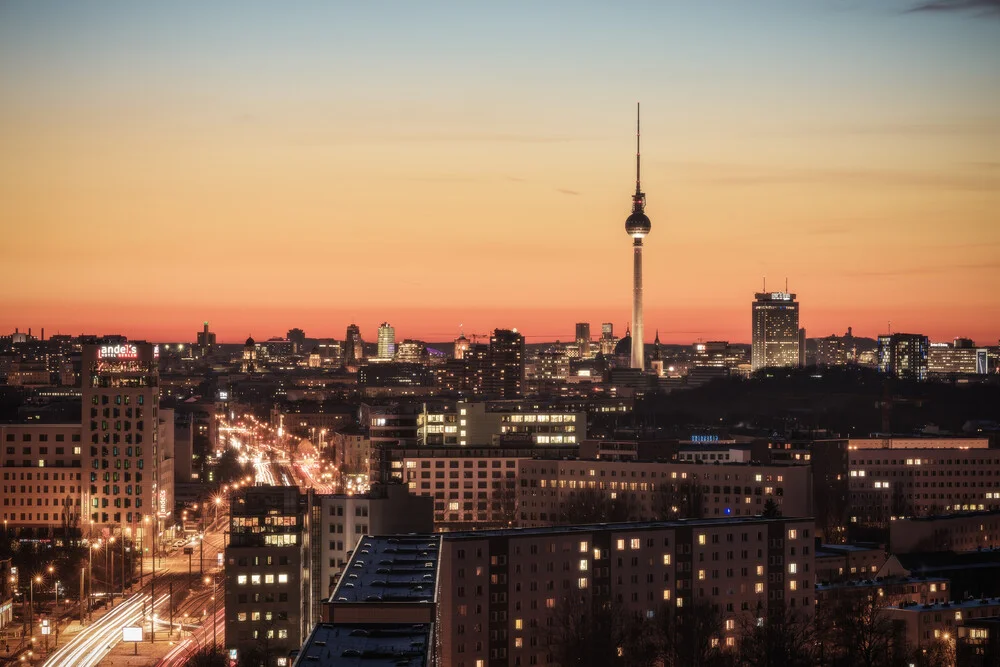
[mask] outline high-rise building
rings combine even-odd
[[[216,334],[209,330],[209,322],[205,321],[203,325],[203,330],[197,333],[197,345],[202,348],[203,352],[209,351],[216,343]]]
[[[799,365],[799,306],[794,293],[782,292],[763,292],[755,294],[755,300],[752,305],[752,340],[751,363],[753,371],[768,367],[793,367]]]
[[[300,645],[309,630],[306,626],[311,607],[309,598],[303,595],[311,583],[309,561],[310,552],[307,496],[301,495],[297,487],[255,486],[240,492],[232,502],[228,543],[225,549],[226,566],[225,599],[225,644],[231,656],[238,659],[255,650],[269,656],[267,665],[278,665],[273,656],[286,656]]]
[[[364,358],[363,346],[363,342],[358,325],[352,323],[347,327],[343,352],[345,365],[348,366],[355,366]]]
[[[579,356],[582,358],[589,358],[591,356],[590,346],[591,342],[590,325],[589,323],[576,323],[576,336],[575,340],[579,350]]]
[[[645,195],[641,190],[640,179],[639,120],[637,104],[637,143],[636,166],[636,190],[633,196],[633,209],[625,224],[626,232],[633,238],[633,282],[631,363],[631,367],[642,370],[645,362],[644,357],[643,336],[642,271],[642,256],[643,238],[650,232],[651,226],[650,219],[644,214]]]
[[[82,352],[83,445],[89,449],[90,484],[84,495],[87,509],[84,514],[92,524],[105,525],[140,524],[144,515],[164,519],[173,513],[173,472],[171,467],[169,478],[161,479],[158,410],[159,388],[158,369],[158,346],[143,342],[84,345]]]
[[[613,332],[613,323],[609,322],[602,323],[602,332],[600,342],[600,353],[606,356],[610,356],[614,354],[615,346],[617,342]]]
[[[293,352],[297,354],[303,353],[304,349],[306,336],[304,330],[297,328],[293,328],[287,331],[286,337],[293,345]]]
[[[394,329],[388,322],[384,322],[378,327],[377,344],[377,357],[384,360],[391,359],[395,356],[395,334]]]
[[[896,333],[878,336],[878,365],[879,371],[902,379],[921,380],[926,380],[928,375],[929,340],[927,336],[919,334]]]
[[[508,399],[521,397],[524,374],[524,336],[515,330],[496,329],[490,337],[488,367],[484,379],[485,391],[488,395],[498,398]]]

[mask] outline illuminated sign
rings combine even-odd
[[[229,398],[229,392],[225,390],[220,390],[218,394],[220,402],[221,401],[227,401]]]
[[[696,443],[713,443],[719,441],[719,435],[692,435],[689,442]]]
[[[98,354],[101,359],[137,359],[138,355],[138,350],[136,345],[132,344],[116,344],[112,345],[102,345]]]
[[[157,344],[158,345],[154,345],[153,352],[154,359],[159,357],[159,345]]]
[[[143,642],[143,627],[129,627],[127,626],[122,628],[122,641],[127,642]]]
[[[770,295],[772,300],[778,300],[791,301],[791,293],[785,293],[777,292]]]
[[[165,515],[167,511],[167,493],[165,489],[161,489],[159,492],[159,511],[161,515]]]

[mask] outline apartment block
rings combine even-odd
[[[80,424],[32,424],[28,425],[0,425],[0,439],[4,447],[1,470],[3,495],[2,518],[12,531],[26,529],[38,534],[47,533],[65,526],[79,526],[83,513],[86,479],[83,470],[82,441],[82,429]]]
[[[901,553],[925,551],[971,551],[979,549],[995,549],[1000,547],[1000,511],[984,511],[982,512],[966,512],[950,515],[939,515],[903,518],[899,517],[892,520],[889,525],[889,550],[893,553]],[[994,492],[992,500],[1000,494]]]
[[[590,460],[551,460],[521,459],[518,463],[518,523],[522,526],[542,526],[556,524],[573,501],[589,492],[605,495],[610,499],[629,498],[638,517],[649,518],[686,515],[703,518],[753,516],[761,514],[767,501],[772,499],[784,516],[811,516],[813,495],[811,467],[802,465],[716,464]]]

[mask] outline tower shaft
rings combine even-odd
[[[633,245],[634,258],[633,289],[632,322],[631,367],[637,369],[644,370],[643,322],[642,277],[642,250],[643,244],[641,238],[635,238]]]

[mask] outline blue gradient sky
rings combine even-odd
[[[643,102],[643,178],[653,230],[647,241],[646,330],[673,342],[709,339],[749,340],[749,302],[763,275],[798,292],[809,335],[881,332],[887,323],[942,339],[963,335],[994,344],[1000,332],[1000,225],[1000,14],[983,5],[966,11],[908,11],[920,3],[899,2],[757,2],[539,3],[7,2],[0,5],[0,260],[12,274],[32,277],[0,291],[0,330],[45,325],[49,331],[116,330],[153,338],[187,337],[206,318],[225,340],[273,335],[300,325],[313,335],[340,335],[350,319],[370,330],[388,318],[402,336],[433,338],[464,323],[476,331],[511,325],[541,337],[571,337],[573,321],[628,321],[631,256],[623,228],[632,184],[634,103]],[[124,271],[144,275],[140,287],[121,290]]]

